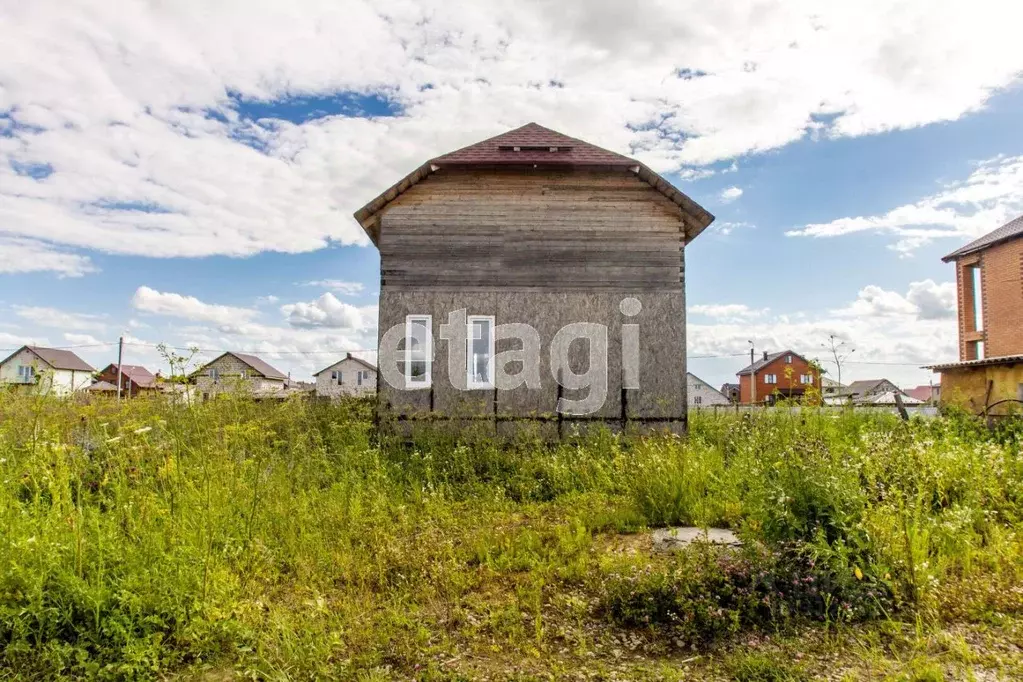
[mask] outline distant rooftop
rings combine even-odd
[[[94,368],[80,358],[73,351],[33,346],[24,346],[0,362],[1,365],[22,351],[28,349],[53,369],[93,372]]]
[[[751,371],[758,371],[763,367],[784,355],[792,355],[799,358],[805,362],[807,358],[790,350],[783,350],[783,351],[767,355],[759,359],[751,365],[744,368],[737,373],[737,376],[746,375],[751,373]]]

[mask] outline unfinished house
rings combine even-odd
[[[465,419],[503,424],[530,420],[563,433],[575,423],[596,421],[619,426],[631,422],[684,430],[686,421],[685,247],[711,223],[714,216],[638,161],[532,123],[430,160],[354,214],[380,252],[381,285],[379,305],[379,403],[382,413],[399,421]]]
[[[944,262],[955,262],[958,296],[959,361],[928,367],[941,373],[940,399],[942,404],[956,404],[976,413],[997,414],[1023,411],[1023,215],[942,258]]]
[[[377,369],[374,365],[347,352],[344,358],[314,374],[315,384],[315,393],[318,398],[328,398],[333,399],[345,396],[368,396],[376,392],[377,386]]]
[[[288,378],[285,374],[254,355],[234,352],[226,352],[199,368],[191,375],[198,393],[205,399],[226,392],[243,392],[258,398],[283,396]]]

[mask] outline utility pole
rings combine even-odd
[[[756,404],[755,370],[754,366],[755,360],[755,352],[753,340],[750,340],[750,373],[751,395],[751,406]]]
[[[122,392],[122,364],[123,354],[124,336],[119,337],[118,350],[118,359],[117,382],[117,395],[118,401],[120,401]]]

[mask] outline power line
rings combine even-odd
[[[59,346],[46,346],[44,347],[53,350],[70,350],[84,348],[92,348],[112,346],[118,345],[116,341],[111,342],[106,342],[90,344],[82,344]],[[8,348],[0,349],[0,352],[13,352],[26,347],[33,347],[29,344],[25,344],[25,345],[13,348]],[[43,348],[44,346],[37,346]]]
[[[910,366],[921,367],[920,363],[914,362],[896,362],[874,361],[844,361],[843,364],[878,365],[905,366]],[[926,362],[932,362],[931,360]]]
[[[162,347],[168,350],[187,351],[196,351],[200,353],[225,353],[230,352],[252,354],[265,353],[269,355],[333,355],[345,353],[371,352],[375,353],[378,349],[343,349],[296,351],[269,351],[265,349],[241,349],[235,348],[219,349],[183,346],[173,346],[161,344],[153,344],[141,342],[125,341],[125,345],[152,348]]]

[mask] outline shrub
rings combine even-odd
[[[663,626],[671,630],[673,636],[692,642],[708,641],[748,629],[781,627],[798,620],[839,621],[847,622],[877,617],[891,606],[891,595],[884,585],[856,574],[843,575],[817,563],[806,546],[792,546],[776,553],[759,547],[748,547],[740,551],[719,548],[703,543],[694,543],[663,565],[652,564],[611,568],[601,580],[602,610],[616,623],[631,626]]]

